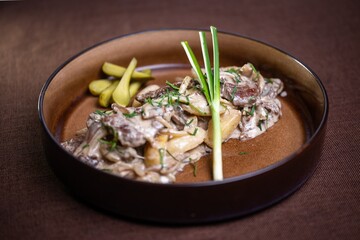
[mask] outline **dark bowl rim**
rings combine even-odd
[[[38,99],[38,114],[41,124],[45,131],[45,132],[56,145],[69,155],[69,157],[84,165],[85,168],[89,168],[103,174],[106,174],[110,177],[114,177],[116,181],[121,180],[130,184],[137,184],[154,187],[169,188],[187,188],[208,187],[231,183],[251,178],[265,173],[271,171],[288,162],[307,149],[315,140],[325,126],[328,117],[329,105],[328,97],[325,88],[320,79],[313,70],[301,61],[290,54],[272,45],[248,36],[242,35],[237,33],[219,30],[218,33],[242,38],[248,40],[264,45],[273,49],[291,58],[312,75],[315,79],[321,90],[324,99],[323,114],[320,123],[311,136],[301,147],[288,156],[277,162],[255,171],[233,177],[226,178],[220,181],[210,181],[186,183],[163,184],[161,183],[152,183],[134,180],[123,178],[107,172],[103,172],[84,163],[75,157],[63,148],[50,131],[45,122],[43,111],[44,97],[48,87],[56,75],[67,65],[75,59],[87,52],[88,52],[97,47],[119,39],[154,32],[179,31],[204,31],[209,32],[209,29],[197,28],[162,28],[158,29],[152,29],[139,31],[126,34],[119,35],[97,43],[82,50],[69,58],[57,67],[55,71],[51,74],[42,87]]]

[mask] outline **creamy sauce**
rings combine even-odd
[[[211,135],[209,130],[211,117],[209,106],[197,82],[190,77],[185,77],[182,82],[177,84],[178,88],[162,87],[151,85],[139,92],[131,107],[123,107],[113,104],[112,109],[106,112],[97,111],[90,114],[87,124],[87,128],[79,131],[76,137],[62,144],[67,150],[86,163],[102,170],[127,178],[151,182],[170,183],[176,181],[176,174],[189,164],[194,164],[203,156],[211,153]],[[281,80],[276,78],[266,79],[249,63],[241,67],[232,67],[222,68],[220,72],[221,86],[221,118],[223,140],[236,139],[243,141],[254,138],[263,133],[277,122],[281,116],[281,103],[276,97],[283,92],[283,84]]]

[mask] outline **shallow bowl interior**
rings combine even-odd
[[[58,68],[45,84],[39,99],[39,115],[44,128],[44,145],[48,160],[54,171],[69,189],[86,201],[107,210],[126,216],[142,219],[164,222],[177,222],[182,223],[212,221],[243,215],[267,206],[285,197],[295,190],[310,176],[316,165],[321,149],[327,115],[327,99],[325,91],[320,81],[315,74],[300,62],[282,51],[260,42],[233,34],[219,33],[220,62],[222,66],[240,66],[247,62],[252,62],[266,77],[278,77],[284,80],[288,97],[281,99],[284,108],[281,120],[266,133],[256,139],[244,142],[232,141],[224,144],[224,174],[226,178],[223,182],[211,182],[210,158],[205,158],[199,165],[199,170],[196,178],[189,166],[178,177],[179,183],[172,185],[150,184],[125,179],[93,169],[73,157],[62,149],[58,143],[73,136],[76,131],[84,127],[87,115],[99,107],[95,98],[88,93],[87,86],[91,80],[102,78],[101,66],[106,61],[126,66],[132,57],[137,57],[140,67],[152,67],[156,84],[191,74],[187,59],[180,42],[185,40],[189,42],[197,56],[201,56],[197,30],[162,30],[144,32],[115,38],[92,47],[78,54]],[[181,204],[181,210],[174,209],[170,201]],[[245,156],[240,152],[249,152]],[[189,197],[184,201],[184,194]],[[143,203],[150,204],[148,208]]]

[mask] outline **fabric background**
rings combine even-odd
[[[299,0],[260,1],[256,0],[232,1],[175,0],[133,1],[37,1],[0,1],[0,141],[0,239],[199,239],[360,239],[360,150],[359,146],[360,138],[360,78],[359,44],[360,40],[360,5],[358,0],[328,1]],[[233,32],[264,41],[292,54],[312,68],[318,75],[324,84],[330,98],[330,108],[326,138],[323,153],[315,173],[298,192],[273,207],[246,217],[215,224],[182,227],[155,225],[131,221],[101,212],[81,203],[68,193],[50,169],[45,158],[40,137],[41,129],[37,112],[37,99],[42,86],[53,71],[63,62],[76,53],[98,42],[120,35],[149,29],[170,28],[207,28],[214,24],[219,30]]]

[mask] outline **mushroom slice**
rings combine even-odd
[[[231,135],[237,127],[241,118],[241,113],[240,111],[235,109],[229,108],[220,117],[221,130],[222,138],[222,142],[226,141]],[[207,134],[205,140],[204,140],[207,145],[211,147],[213,146],[213,137],[212,139],[213,131],[213,127],[212,120],[210,120],[208,130],[207,129]]]

